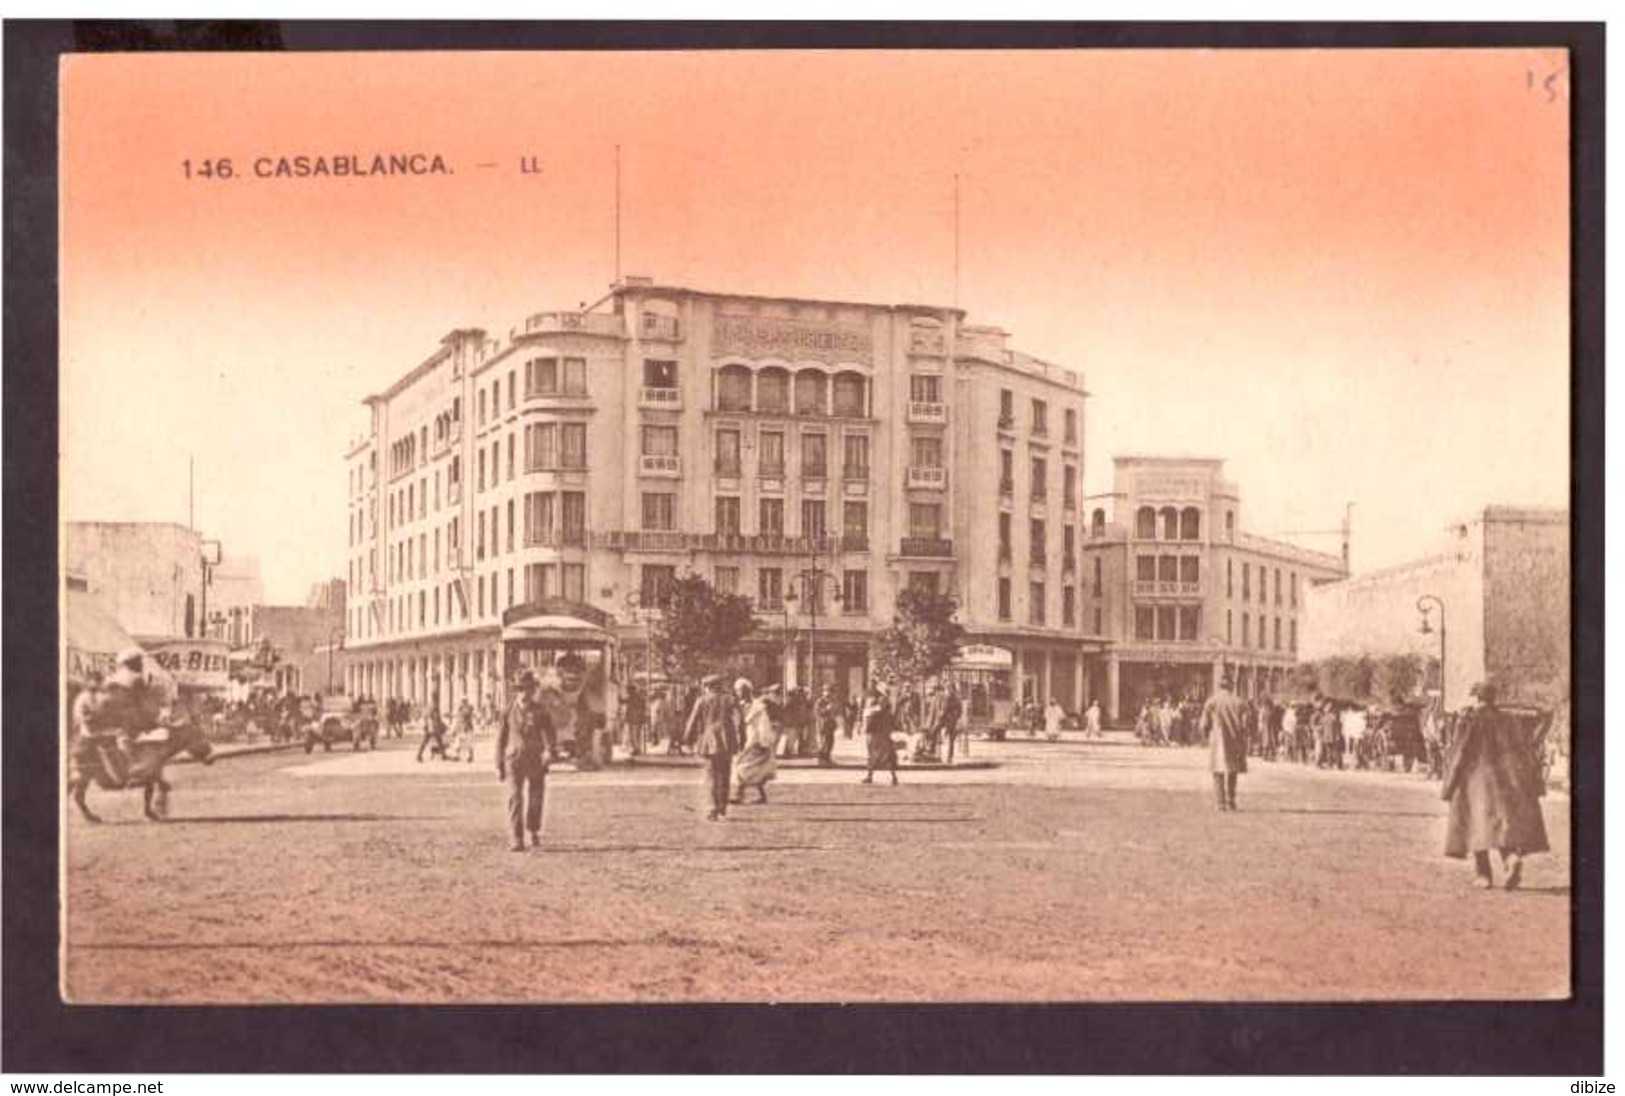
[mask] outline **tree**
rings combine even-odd
[[[893,623],[875,637],[875,659],[876,674],[882,679],[895,682],[918,682],[934,677],[947,668],[956,656],[964,635],[964,629],[956,622],[957,603],[951,596],[909,586],[899,595]]]
[[[663,673],[678,680],[691,681],[719,668],[734,652],[738,645],[756,626],[751,602],[741,595],[720,593],[702,575],[690,574],[676,579],[664,588],[660,605],[661,615],[652,627],[658,665]]]

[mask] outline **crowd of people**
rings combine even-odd
[[[1251,757],[1331,768],[1420,770],[1440,778],[1454,718],[1396,695],[1387,705],[1359,705],[1316,694],[1308,700],[1281,700],[1267,695],[1251,698],[1238,698],[1246,731],[1246,752]],[[1135,735],[1146,746],[1200,746],[1208,741],[1201,725],[1202,704],[1194,699],[1165,696],[1146,700],[1135,721]]]

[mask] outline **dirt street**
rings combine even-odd
[[[104,825],[67,818],[65,996],[77,1003],[147,1002],[1321,1000],[1564,997],[1569,989],[1569,802],[1546,800],[1554,854],[1532,858],[1520,893],[1474,891],[1467,866],[1441,857],[1444,810],[1435,785],[1413,775],[1319,772],[1264,762],[1242,780],[1239,813],[1213,810],[1202,750],[1145,749],[1131,743],[975,743],[973,760],[997,766],[957,771],[904,770],[902,787],[859,786],[860,770],[784,768],[766,806],[735,807],[725,823],[706,822],[700,769],[662,762],[590,774],[559,770],[550,781],[544,849],[510,853],[488,738],[478,765],[412,761],[413,743],[389,742],[376,755],[277,753],[174,768],[171,821],[144,822],[136,794],[91,791]]]

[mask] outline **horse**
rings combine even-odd
[[[201,727],[189,720],[166,726],[166,736],[137,738],[129,747],[130,763],[127,778],[120,783],[107,770],[100,750],[94,748],[76,749],[70,755],[68,790],[79,809],[88,821],[95,823],[103,820],[86,805],[85,794],[92,780],[105,791],[143,789],[143,812],[149,820],[161,821],[167,811],[167,800],[170,784],[163,779],[163,770],[167,763],[182,752],[205,764],[212,764],[213,749]]]

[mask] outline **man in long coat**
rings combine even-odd
[[[1209,737],[1210,764],[1217,807],[1221,811],[1238,809],[1236,798],[1238,775],[1247,771],[1248,710],[1246,704],[1233,693],[1230,675],[1226,673],[1217,692],[1206,701],[1200,719],[1201,730]]]
[[[495,749],[498,775],[509,787],[508,813],[512,851],[525,851],[524,835],[528,829],[533,847],[540,844],[546,776],[550,757],[556,745],[555,729],[547,712],[536,700],[536,676],[526,669],[520,677],[518,695],[508,710],[499,730]]]
[[[1500,852],[1505,872],[1504,887],[1510,891],[1520,886],[1524,855],[1550,849],[1539,802],[1545,788],[1531,742],[1513,718],[1496,708],[1496,690],[1490,683],[1478,683],[1470,690],[1478,705],[1460,714],[1445,764],[1442,797],[1450,803],[1445,855],[1463,860],[1471,852],[1474,862],[1474,885],[1483,889],[1494,886],[1489,854],[1492,848]]]
[[[683,737],[707,763],[712,805],[708,820],[715,821],[725,820],[729,798],[732,763],[735,754],[742,748],[743,738],[740,714],[737,703],[725,690],[723,675],[713,674],[704,679],[705,692],[693,706]]]

